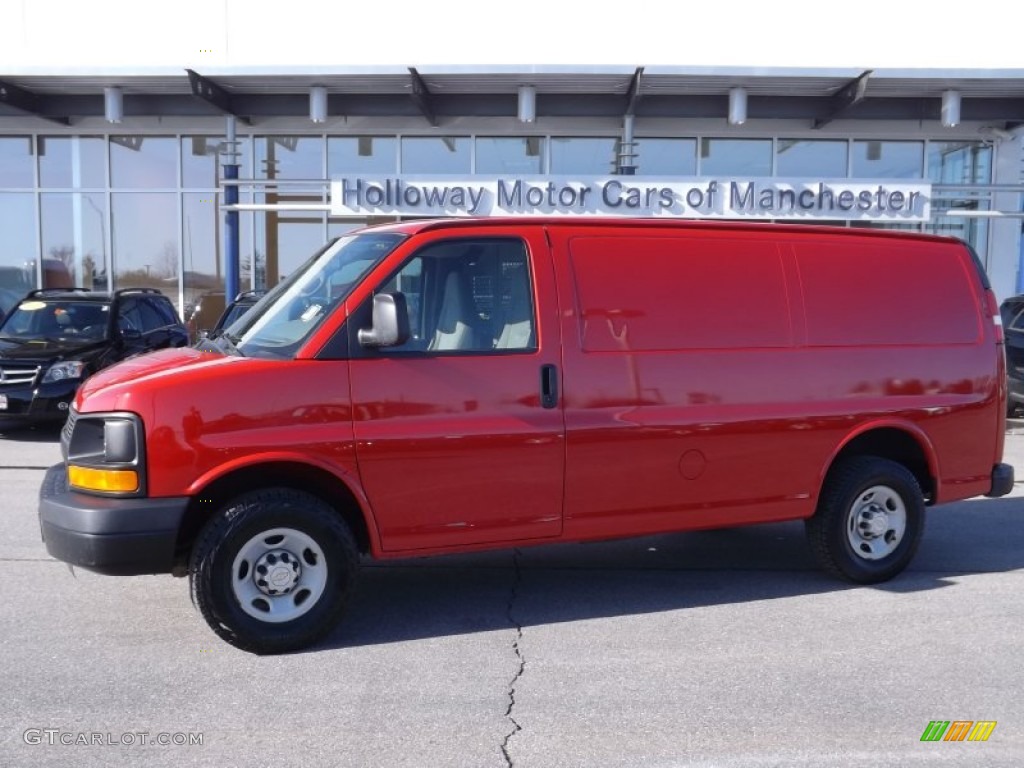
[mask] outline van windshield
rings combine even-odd
[[[292,358],[302,345],[347,296],[360,279],[391,252],[405,236],[398,234],[368,234],[343,236],[330,243],[272,289],[247,312],[225,330],[224,336],[235,345],[240,354],[252,357]]]

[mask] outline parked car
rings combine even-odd
[[[225,291],[210,291],[203,294],[185,313],[185,322],[193,342],[215,334],[225,328],[252,306],[266,293],[263,289],[239,292],[231,302],[225,303]]]
[[[0,322],[6,316],[21,299],[26,292],[15,289],[0,287]]]
[[[1007,404],[1008,415],[1014,415],[1018,409],[1024,408],[1024,294],[1005,299],[1000,308],[1005,337],[1005,342],[1007,373],[1007,387],[1008,391]]]
[[[202,294],[192,303],[186,306],[183,315],[186,327],[193,342],[206,337],[223,314],[226,308],[225,291],[207,291]]]
[[[183,346],[188,343],[188,335],[168,297],[154,289],[124,289],[111,293],[64,288],[32,290],[7,314],[0,326],[0,419],[26,421],[65,420],[70,403],[82,381],[98,370],[137,354],[163,348]]]
[[[101,573],[190,575],[193,600],[213,631],[228,643],[259,654],[296,650],[323,638],[341,618],[361,556],[386,559],[804,519],[812,551],[824,570],[849,582],[869,584],[893,578],[910,563],[921,539],[927,507],[980,495],[1003,496],[1013,487],[1013,468],[1002,461],[1006,406],[998,304],[977,256],[960,240],[914,233],[787,225],[563,217],[556,219],[457,219],[400,223],[347,234],[293,272],[226,333],[186,350],[164,350],[98,373],[80,389],[62,438],[65,461],[47,471],[38,511],[47,550],[57,558]]]
[[[242,292],[236,295],[235,299],[227,306],[207,335],[211,337],[216,337],[250,309],[266,294],[266,290],[253,290]]]

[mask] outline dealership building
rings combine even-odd
[[[45,285],[59,260],[77,285],[111,288],[150,286],[166,291],[183,311],[205,292],[271,287],[310,256],[324,241],[366,224],[429,216],[500,215],[596,215],[774,221],[927,232],[960,237],[976,248],[1000,299],[1021,290],[1022,135],[1024,131],[1024,70],[847,69],[637,66],[431,66],[146,68],[92,71],[74,67],[0,70],[0,214],[5,246],[0,252],[0,291]]]

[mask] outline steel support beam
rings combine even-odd
[[[828,100],[828,107],[824,115],[814,120],[812,128],[817,129],[829,123],[851,107],[864,99],[869,78],[874,70],[866,70],[859,76],[848,83]]]
[[[626,98],[626,108],[623,116],[634,116],[636,113],[636,109],[641,99],[641,83],[644,67],[638,67],[633,75]]]
[[[223,114],[234,117],[245,124],[249,124],[249,119],[239,115],[233,107],[231,95],[220,86],[211,80],[190,69],[185,69],[189,77],[191,89],[194,96],[209,104]]]
[[[426,84],[418,72],[415,68],[410,67],[409,70],[411,78],[411,98],[431,126],[435,128],[438,124],[431,101],[431,94]]]
[[[0,81],[0,104],[10,107],[20,112],[34,116],[62,125],[70,125],[70,119],[66,117],[55,117],[43,114],[40,110],[40,97],[34,93],[4,81]]]

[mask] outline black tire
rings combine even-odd
[[[358,568],[358,554],[352,532],[336,511],[318,497],[294,489],[276,488],[248,492],[231,501],[205,525],[193,550],[190,567],[190,585],[193,601],[212,630],[222,639],[238,648],[258,654],[282,653],[304,649],[326,636],[337,624],[343,614]],[[272,572],[266,576],[281,584],[280,590],[260,577],[258,570],[267,575],[268,562]]]
[[[815,515],[806,521],[807,534],[815,559],[824,570],[838,577],[855,583],[868,584],[889,580],[905,569],[915,554],[923,533],[925,510],[923,495],[915,476],[902,465],[880,457],[862,456],[843,460],[831,469],[825,481]],[[905,523],[899,532],[901,517]]]

